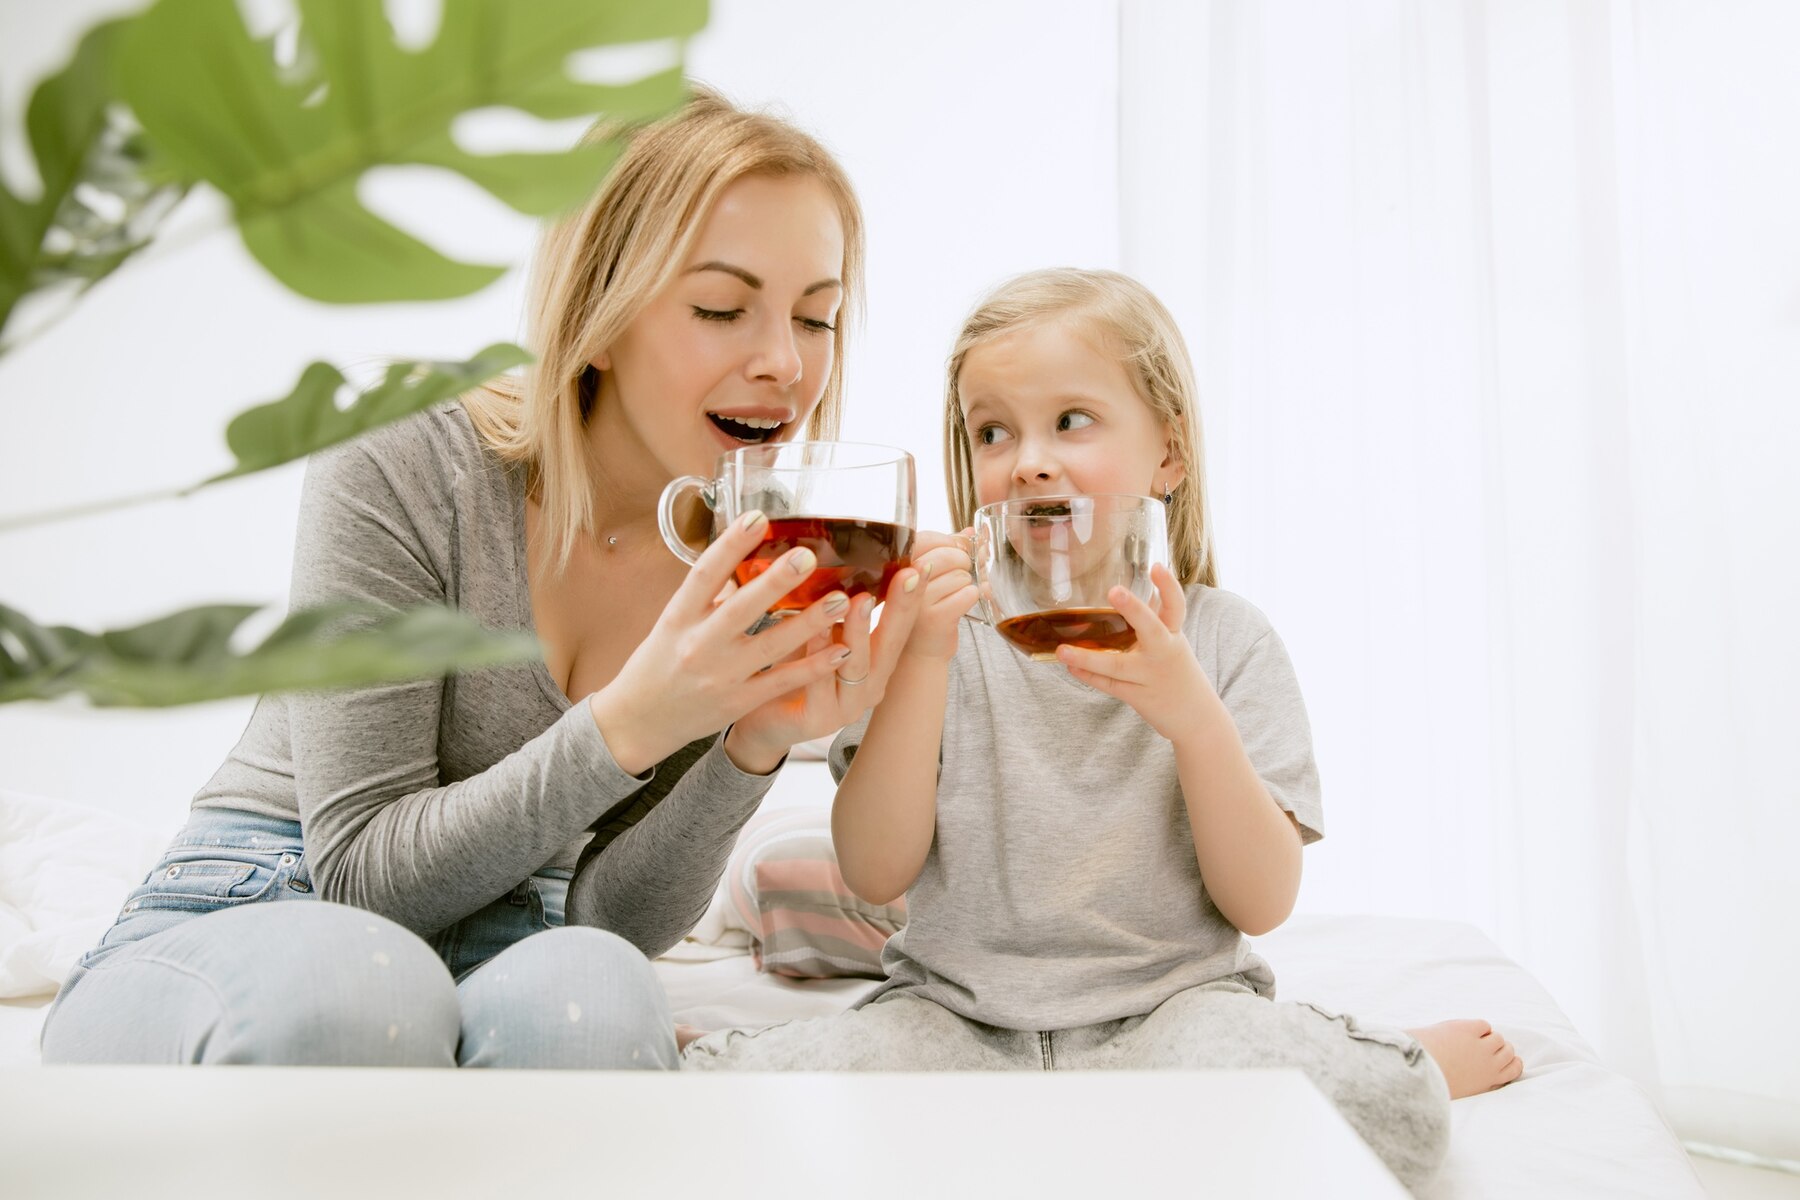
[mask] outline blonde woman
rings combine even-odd
[[[832,593],[790,620],[746,633],[812,567],[803,548],[739,589],[732,570],[763,537],[755,514],[722,533],[690,571],[662,546],[654,506],[665,483],[744,443],[836,433],[845,331],[861,286],[861,211],[840,165],[803,132],[700,91],[675,115],[638,130],[596,197],[548,231],[534,270],[533,367],[518,385],[487,389],[314,458],[304,488],[292,588],[295,606],[348,597],[389,609],[448,601],[492,627],[535,629],[546,655],[530,665],[347,692],[264,697],[236,749],[195,799],[189,823],[62,988],[42,1035],[45,1061],[668,1068],[678,1061],[669,1009],[647,960],[675,943],[703,913],[738,829],[755,809],[791,744],[837,729],[879,696],[917,609],[916,570],[897,575],[880,633],[870,635],[871,598]]]

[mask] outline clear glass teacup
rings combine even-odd
[[[975,613],[1033,660],[1055,660],[1057,647],[1066,644],[1094,650],[1125,651],[1135,645],[1136,633],[1107,597],[1114,587],[1123,587],[1153,606],[1156,601],[1151,566],[1170,563],[1165,506],[1151,496],[1105,495],[1034,496],[983,505],[975,514],[973,557],[975,579],[980,599]]]
[[[909,565],[915,531],[916,489],[914,459],[908,452],[887,446],[844,442],[796,441],[745,447],[720,456],[712,480],[697,476],[678,477],[666,486],[659,501],[659,527],[670,550],[692,565],[700,554],[682,538],[675,512],[683,493],[694,489],[712,516],[710,542],[744,511],[759,510],[768,518],[762,543],[736,568],[737,583],[746,585],[786,552],[802,545],[812,550],[818,561],[811,575],[775,604],[776,616],[802,610],[838,588],[853,598],[867,592],[882,600],[892,576]]]

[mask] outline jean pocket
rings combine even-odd
[[[166,910],[207,912],[262,899],[275,884],[278,877],[299,862],[296,854],[246,854],[240,858],[207,857],[204,853],[171,852],[153,869],[147,879],[126,898],[121,916],[145,910]]]

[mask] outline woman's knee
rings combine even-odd
[[[346,906],[308,901],[250,905],[198,918],[109,955],[72,987],[58,1007],[69,1007],[69,1030],[61,1013],[56,1018],[57,1055],[66,1041],[99,1053],[85,1061],[144,1061],[286,1065],[453,1066],[458,1024],[454,984],[438,958],[422,940],[388,919]],[[47,1059],[54,1050],[46,1036]]]
[[[463,1019],[463,1066],[670,1069],[678,1063],[672,1017],[667,998],[651,964],[634,945],[612,933],[589,927],[565,927],[534,934],[495,957],[460,984]]]

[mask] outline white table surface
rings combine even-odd
[[[10,1199],[219,1195],[282,1197],[567,1195],[589,1197],[927,1197],[1233,1195],[1273,1197],[1403,1197],[1407,1194],[1316,1088],[1298,1071],[958,1074],[714,1074],[261,1068],[17,1067],[0,1070],[0,1195]]]

